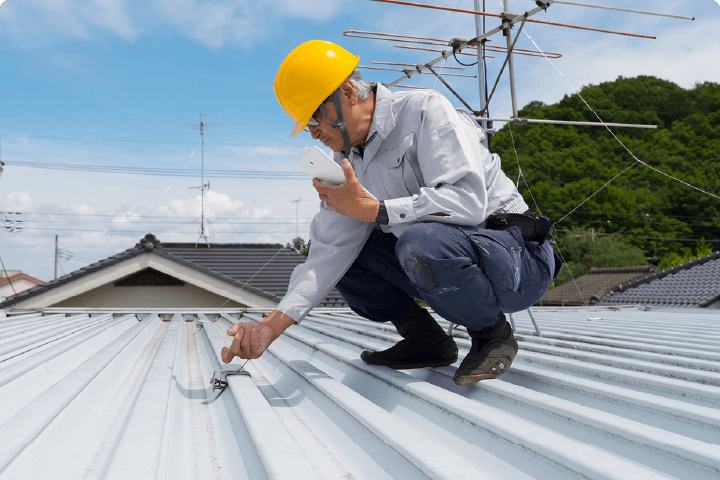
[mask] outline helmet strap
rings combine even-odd
[[[352,148],[347,130],[344,123],[343,113],[341,103],[341,96],[340,87],[333,92],[332,96],[337,114],[337,121],[334,123],[330,122],[327,117],[327,110],[324,102],[319,107],[324,117],[332,128],[340,128],[342,133],[345,150],[345,156],[349,157]]]

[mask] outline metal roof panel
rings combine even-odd
[[[455,367],[398,371],[365,364],[358,357],[363,349],[385,349],[399,339],[392,325],[369,322],[346,309],[314,309],[302,323],[287,330],[261,358],[247,362],[247,375],[229,375],[225,391],[213,391],[210,382],[214,370],[233,367],[221,364],[218,351],[230,342],[225,330],[236,321],[259,321],[268,310],[168,311],[159,312],[56,310],[0,318],[0,478],[203,478],[292,479],[402,478],[559,479],[718,478],[720,467],[720,317],[697,310],[674,310],[539,308],[534,311],[544,336],[537,336],[527,313],[513,314],[520,351],[510,371],[501,378],[461,387],[451,382]],[[453,331],[463,357],[471,343],[462,327]]]

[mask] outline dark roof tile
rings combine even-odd
[[[691,308],[704,307],[720,299],[720,251],[709,255],[663,271],[652,274],[621,286],[620,291],[614,293],[599,303],[601,305],[622,305],[626,304],[645,305],[670,305]]]

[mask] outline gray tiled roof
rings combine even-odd
[[[654,274],[648,275],[626,285],[620,286],[619,291],[604,299],[600,305],[627,305],[666,306],[691,308],[696,307],[706,307],[720,298],[720,251],[712,254]]]
[[[161,243],[153,234],[148,234],[133,247],[117,254],[89,265],[57,279],[8,298],[0,304],[0,308],[8,308],[17,303],[105,268],[147,252],[152,252],[158,255],[243,288],[248,291],[278,301],[284,296],[294,267],[304,262],[305,257],[279,244],[212,244],[209,249],[207,245],[178,243]],[[334,288],[319,306],[324,307],[346,307],[344,300]]]
[[[642,266],[601,268],[591,268],[589,273],[576,278],[575,281],[569,281],[555,288],[549,289],[542,298],[542,305],[576,305],[593,304],[609,295],[611,291],[621,285],[644,276],[655,271],[651,265]]]
[[[281,298],[286,294],[291,273],[294,268],[305,261],[306,257],[279,244],[212,244],[208,249],[208,245],[189,243],[162,243],[162,248],[165,252],[243,283],[248,282],[251,286]],[[346,302],[334,288],[318,307],[347,307]]]

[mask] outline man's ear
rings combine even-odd
[[[340,91],[342,96],[346,98],[350,104],[354,106],[359,102],[357,90],[352,82],[347,78],[340,86]]]

